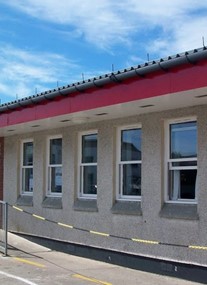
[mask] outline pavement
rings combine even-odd
[[[165,284],[170,285],[198,285],[199,283],[192,282],[170,277],[153,274],[105,263],[84,258],[78,257],[60,252],[54,251],[49,248],[41,246],[16,235],[9,233],[9,243],[8,256],[6,257],[0,254],[0,284],[9,285],[22,285],[26,284],[33,285],[97,285],[154,285],[161,285]]]

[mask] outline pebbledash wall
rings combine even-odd
[[[189,245],[207,246],[207,181],[206,177],[207,165],[207,102],[203,93],[202,103],[194,106],[187,99],[183,101],[179,99],[186,91],[181,90],[177,99],[182,107],[178,106],[173,109],[171,105],[159,111],[149,111],[125,116],[120,115],[116,117],[92,122],[81,122],[63,127],[57,127],[38,131],[18,133],[4,137],[4,200],[17,207],[50,220],[75,226],[79,228],[108,234],[119,237],[134,238],[150,242],[135,242],[125,239],[98,235],[58,226],[57,224],[37,219],[12,207],[9,212],[9,226],[10,230],[58,239],[91,246],[164,259],[207,265],[206,250],[189,248]],[[196,122],[197,136],[197,154],[195,159],[187,158],[186,167],[197,168],[195,198],[171,200],[165,198],[168,192],[166,180],[166,173],[169,163],[166,158],[169,140],[167,139],[169,127],[168,122],[180,123]],[[117,166],[120,146],[119,128],[124,129],[141,128],[141,199],[131,199],[118,196],[119,178],[120,173]],[[79,179],[80,133],[94,133],[94,129],[97,134],[97,197],[80,197],[79,186]],[[57,138],[62,137],[62,195],[47,195],[47,160],[48,138]],[[22,194],[21,183],[21,149],[23,141],[33,141],[33,193]],[[201,66],[207,66],[205,54],[204,61]],[[193,64],[184,69],[196,68]],[[149,241],[157,241],[161,244],[154,244]],[[206,86],[197,86],[199,90]],[[177,166],[183,166],[184,161]],[[190,143],[186,142],[186,149]],[[195,82],[200,80],[195,77]],[[124,89],[127,93],[127,85]],[[188,93],[192,93],[192,88]],[[197,158],[197,167],[195,162]],[[192,159],[194,163],[190,164]]]
[[[207,155],[206,151],[207,141],[207,106],[183,109],[132,117],[93,124],[86,124],[76,127],[71,127],[5,138],[5,180],[4,189],[6,189],[4,199],[15,205],[20,194],[19,186],[19,152],[21,140],[33,137],[34,143],[34,189],[32,205],[24,208],[29,212],[33,212],[52,220],[74,225],[80,228],[109,233],[122,237],[131,237],[149,240],[157,240],[165,243],[183,245],[193,244],[206,245],[207,227],[207,202],[206,195],[207,183],[205,174],[207,167]],[[164,147],[163,136],[165,119],[196,116],[198,124],[198,190],[198,205],[168,205],[164,203],[164,190],[162,186],[163,168],[163,155]],[[14,210],[10,215],[10,229],[22,232],[101,247],[128,252],[197,263],[206,264],[206,252],[172,246],[168,246],[144,244],[139,244],[114,238],[98,237],[93,235],[59,227],[50,223],[38,220]],[[116,202],[115,182],[116,178],[116,128],[125,125],[135,125],[141,123],[143,132],[142,141],[142,194],[141,209],[139,203],[126,201]],[[78,132],[92,129],[98,130],[98,187],[97,199],[90,204],[83,200],[79,204],[77,198],[77,158]],[[48,136],[61,134],[63,139],[63,191],[62,198],[53,198],[61,201],[51,201],[51,208],[44,204],[46,193],[45,179],[46,161],[46,141]],[[166,206],[175,206],[168,212]],[[24,205],[21,201],[17,205]],[[185,206],[189,210],[186,214]],[[116,207],[119,202],[121,207]]]

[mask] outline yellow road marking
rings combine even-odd
[[[109,234],[98,232],[94,231],[90,231],[91,234],[94,234],[104,236],[109,237]]]
[[[107,283],[109,282],[101,281],[93,278],[87,277],[79,274],[75,274],[73,275],[72,276],[72,277],[87,281],[91,281],[90,282],[102,285],[112,285],[112,283]]]
[[[13,208],[19,211],[23,212],[23,210],[15,206],[12,206]]]
[[[141,243],[152,244],[158,244],[160,243],[156,241],[146,240],[132,238],[132,241]]]
[[[205,246],[196,246],[192,245],[188,247],[191,249],[195,249],[202,250],[207,250],[207,247]]]
[[[57,224],[64,227],[71,228],[72,230],[73,226],[62,223],[60,223],[58,222]]]
[[[39,219],[44,220],[45,220],[45,218],[34,214],[32,216]]]
[[[45,266],[45,265],[35,262],[30,261],[25,259],[14,257],[14,259],[20,262],[24,263],[38,267],[44,268]]]

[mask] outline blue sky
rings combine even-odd
[[[202,37],[207,46],[207,0],[200,1],[194,0],[121,0],[117,1],[107,0],[0,0],[0,98],[2,103],[18,99],[61,86],[104,74],[112,71],[112,64],[115,71],[146,62],[148,53],[150,60],[154,60],[203,46]]]

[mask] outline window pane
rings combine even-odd
[[[23,144],[23,166],[32,166],[33,164],[33,142],[27,142]]]
[[[97,134],[92,134],[90,135],[86,135],[82,136],[82,163],[92,163],[97,162]]]
[[[22,171],[22,186],[23,186],[22,188],[23,192],[32,192],[33,190],[33,168],[23,168]]]
[[[97,194],[97,166],[83,166],[82,171],[83,169],[83,194]]]
[[[196,157],[197,155],[197,129],[196,122],[188,122],[184,123],[170,124],[170,158],[187,158]]]
[[[141,194],[141,164],[125,164],[121,167],[123,167],[123,195],[127,195],[140,196]]]
[[[175,201],[179,199],[195,199],[196,180],[197,178],[197,170],[172,170],[170,171],[169,172],[169,190],[170,188],[169,196],[170,200],[174,200]]]
[[[61,193],[62,191],[62,167],[51,167],[51,193]]]
[[[51,166],[53,164],[62,164],[62,139],[60,138],[56,139],[51,139],[50,142],[50,162]]]
[[[141,129],[130,129],[128,130],[122,130],[121,135],[121,161],[126,161],[141,160]]]

